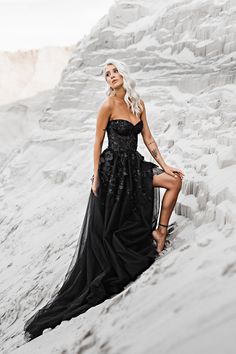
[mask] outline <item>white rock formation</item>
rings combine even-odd
[[[236,99],[235,74],[236,0],[131,0],[127,1],[119,0],[81,42],[73,53],[55,89],[32,99],[1,107],[1,126],[8,127],[10,122],[15,122],[5,141],[0,145],[1,157],[0,194],[1,202],[0,219],[1,265],[0,269],[2,325],[1,329],[2,353],[29,354],[75,353],[196,354],[232,354],[235,350],[236,241],[235,237],[236,171],[235,105]],[[97,111],[104,98],[105,81],[101,74],[101,64],[109,57],[119,58],[128,63],[137,84],[137,89],[146,103],[149,126],[166,161],[171,165],[182,168],[185,173],[183,187],[172,220],[178,223],[169,253],[165,257],[161,257],[135,282],[131,284],[120,294],[91,309],[77,318],[64,322],[52,331],[46,330],[44,335],[27,344],[23,343],[23,326],[26,319],[48,301],[63,279],[76,243],[90,190],[90,177],[93,171],[93,145]],[[149,160],[154,161],[139,137],[139,151]],[[25,127],[23,131],[17,117]]]
[[[46,47],[38,49],[24,51],[20,50],[13,52],[0,52],[0,103],[1,105],[9,103],[19,99],[23,99],[43,91],[54,88],[61,76],[61,72],[66,65],[71,55],[75,48],[75,46],[62,47],[58,47]]]

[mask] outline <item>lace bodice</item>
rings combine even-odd
[[[108,140],[108,146],[101,154],[99,162],[99,175],[103,186],[109,185],[106,189],[107,193],[115,194],[118,200],[125,184],[125,177],[130,175],[132,173],[134,183],[137,183],[141,176],[141,169],[140,165],[144,158],[137,150],[138,134],[142,131],[143,125],[142,119],[135,125],[124,119],[113,119],[108,122],[107,128]],[[127,194],[131,193],[130,187],[127,186]],[[144,175],[146,172],[142,171]]]
[[[135,151],[137,148],[138,138],[138,134],[142,131],[143,125],[142,119],[135,125],[129,121],[124,119],[114,119],[109,121],[107,125],[108,143],[108,148],[116,152],[121,151]]]

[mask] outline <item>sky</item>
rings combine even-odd
[[[115,0],[0,0],[0,51],[11,51],[35,49],[47,46],[65,46],[77,43],[84,35],[89,33],[91,29],[101,17],[107,13],[111,5],[115,3]]]

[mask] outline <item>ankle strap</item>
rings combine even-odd
[[[159,223],[159,225],[164,227],[168,228],[168,225],[166,225]]]

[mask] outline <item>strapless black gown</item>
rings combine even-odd
[[[153,175],[165,172],[154,163],[145,161],[143,156],[137,150],[138,135],[142,130],[144,122],[140,121],[135,125],[124,119],[114,119],[109,121],[107,127],[108,147],[100,154],[99,167],[100,184],[95,197],[91,189],[76,249],[62,285],[53,298],[42,308],[26,321],[24,326],[25,340],[30,340],[42,334],[43,330],[47,328],[54,328],[64,320],[68,320],[81,314],[90,308],[113,296],[123,290],[126,285],[133,281],[154,262],[158,255],[151,231],[156,228],[160,202],[159,193],[159,188],[154,188],[152,183]]]

